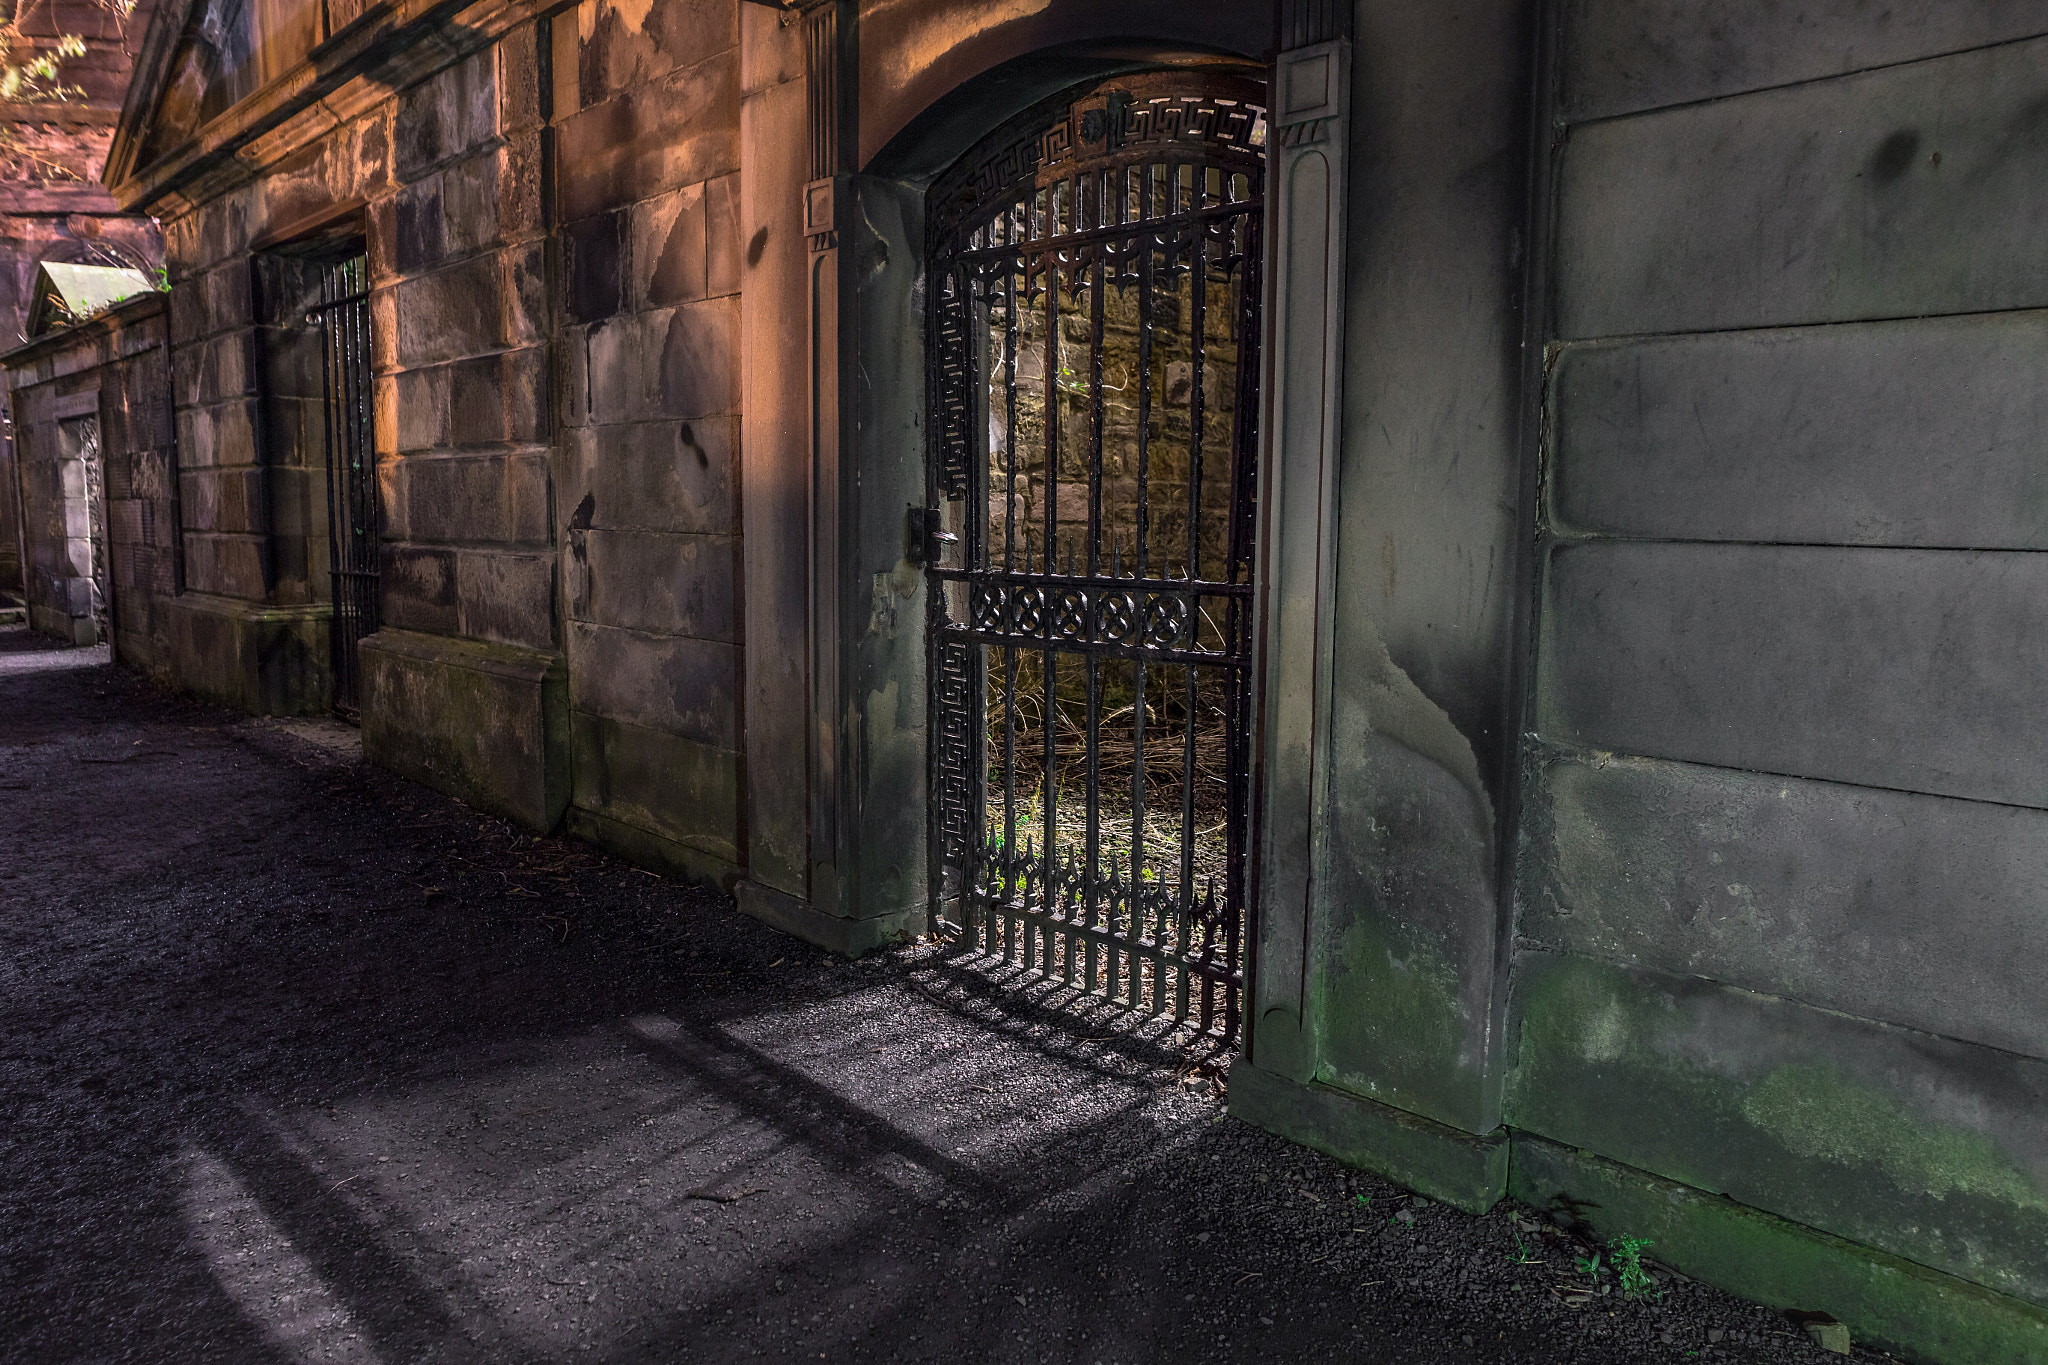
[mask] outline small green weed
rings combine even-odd
[[[1508,1259],[1509,1263],[1515,1265],[1537,1265],[1545,1263],[1542,1255],[1528,1245],[1519,1231],[1513,1234],[1515,1251]]]
[[[1642,1266],[1642,1251],[1655,1244],[1648,1239],[1618,1236],[1609,1243],[1613,1266],[1617,1273],[1620,1288],[1625,1296],[1632,1299],[1654,1297],[1659,1293],[1655,1279]]]
[[[1603,1266],[1603,1253],[1596,1249],[1591,1252],[1590,1256],[1575,1256],[1574,1263],[1577,1272],[1590,1277],[1596,1277],[1601,1273]]]

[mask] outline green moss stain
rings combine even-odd
[[[2019,1365],[2048,1359],[2048,1313],[2020,1301],[1723,1199],[1713,1198],[1626,1167],[1541,1141],[1518,1137],[1514,1145],[1509,1193],[1539,1208],[1570,1199],[1601,1235],[1638,1235],[1655,1241],[1655,1256],[1683,1272],[1773,1307],[1825,1311],[1850,1324],[1858,1339],[1941,1365]]]
[[[1922,1055],[1882,1030],[1794,1004],[1700,981],[1655,977],[1581,959],[1532,953],[1517,970],[1507,1109],[1508,1125],[1831,1232],[2034,1302],[2048,1302],[2048,1190],[1994,1135],[1930,1109],[1921,1090],[1971,1092],[1959,1059]],[[2028,1104],[2021,1076],[1983,1076],[1979,1101],[1992,1109]]]
[[[1465,1059],[1468,1026],[1461,999],[1461,977],[1454,963],[1431,944],[1415,942],[1401,943],[1365,919],[1356,919],[1341,933],[1319,976],[1323,999],[1318,1002],[1336,1060],[1325,1059],[1317,1079],[1454,1125],[1469,1126],[1471,1118],[1452,1097],[1475,1090],[1476,1077]],[[1344,1063],[1362,1059],[1370,1062],[1370,1073]]]
[[[1897,1186],[1943,1199],[1954,1193],[1975,1196],[2026,1209],[2048,1212],[2048,1193],[1984,1134],[1931,1124],[1906,1112],[1891,1098],[1822,1064],[1797,1063],[1777,1067],[1751,1088],[1740,1104],[1742,1115],[1798,1156],[1833,1164],[1876,1166]]]

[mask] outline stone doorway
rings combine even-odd
[[[1123,76],[1038,107],[983,142],[935,185],[928,211],[929,491],[921,532],[928,580],[931,924],[956,942],[1139,1013],[1172,1018],[1228,1046],[1239,1032],[1244,933],[1253,902],[1250,849],[1252,619],[1265,139],[1264,87],[1255,81],[1190,71]]]

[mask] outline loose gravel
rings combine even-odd
[[[1226,1118],[1220,1086],[1165,1039],[923,944],[853,965],[740,917],[722,895],[658,878],[570,841],[535,838],[362,763],[354,732],[334,723],[251,720],[157,690],[90,651],[58,650],[13,629],[0,637],[0,1360],[25,1362],[1036,1361],[1127,1365],[1205,1361],[1832,1362],[1791,1320],[1662,1271],[1647,1298],[1574,1268],[1593,1249],[1537,1212],[1506,1206],[1475,1219]]]

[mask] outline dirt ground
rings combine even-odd
[[[849,965],[740,917],[722,895],[662,880],[570,842],[535,838],[362,764],[352,731],[332,723],[255,721],[158,691],[88,651],[56,649],[6,629],[0,647],[0,1359],[12,1362],[1066,1361],[1114,1364],[1258,1361],[1832,1361],[1784,1317],[1670,1276],[1641,1300],[1572,1266],[1589,1249],[1527,1209],[1467,1217],[1234,1122],[1172,1047],[924,946]]]

